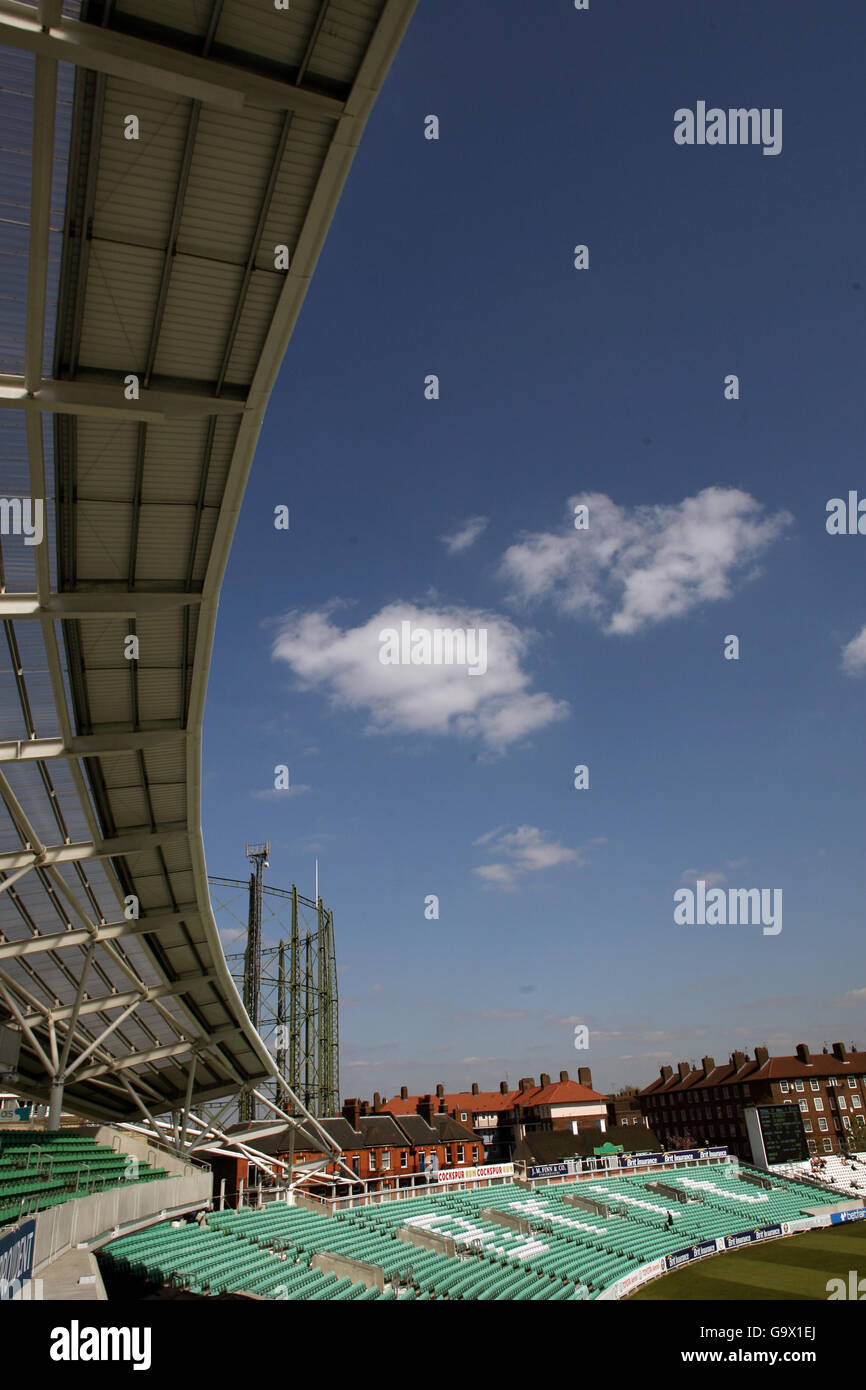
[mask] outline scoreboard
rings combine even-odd
[[[766,1167],[782,1163],[793,1163],[808,1159],[809,1151],[800,1110],[797,1104],[760,1105],[746,1111],[747,1129],[752,1144],[753,1158],[759,1166]]]

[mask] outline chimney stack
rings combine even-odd
[[[437,1084],[436,1089],[436,1093],[437,1097],[442,1098],[444,1094],[444,1086],[441,1084]]]
[[[759,1066],[762,1067],[766,1065],[769,1059],[769,1052],[767,1048],[763,1047],[755,1047],[755,1059]]]
[[[681,1081],[690,1074],[691,1068],[689,1064],[685,1062],[680,1062],[678,1065],[678,1073]]]
[[[660,1067],[660,1078],[663,1082],[667,1082],[672,1077],[672,1068],[668,1065]]]
[[[805,1044],[801,1043],[796,1046],[796,1054],[798,1059],[805,1065],[810,1065],[811,1061],[810,1048]]]
[[[432,1127],[434,1111],[434,1103],[432,1095],[428,1094],[419,1098],[417,1109],[418,1115]]]
[[[374,1111],[378,1113],[381,1109],[381,1098],[380,1093],[376,1092],[375,1091],[373,1099],[373,1105]]]
[[[745,1063],[747,1059],[747,1055],[741,1051],[734,1051],[731,1055],[731,1064],[735,1070],[739,1070]]]
[[[840,1062],[845,1062],[847,1059],[847,1051],[845,1045],[840,1042],[835,1042],[832,1047],[833,1056]]]
[[[500,1094],[507,1095],[509,1091],[509,1084],[505,1081],[501,1081],[499,1089],[500,1089]]]
[[[345,1100],[342,1110],[342,1115],[356,1131],[359,1127],[359,1122],[361,1111],[359,1099],[353,1098]]]
[[[520,1079],[519,1084],[519,1090],[524,1093],[535,1088],[534,1078],[530,1077],[525,1077]]]
[[[542,1089],[546,1088],[550,1086],[550,1078],[549,1074],[541,1073],[540,1078],[540,1086]]]
[[[561,1083],[565,1083],[569,1081],[569,1075],[567,1070],[561,1070],[559,1075]]]
[[[406,1085],[401,1086],[400,1093],[400,1098],[404,1101],[408,1099],[408,1089]]]
[[[479,1093],[479,1087],[477,1082],[473,1082],[471,1088],[471,1092],[473,1096],[477,1096]]]
[[[715,1067],[714,1057],[705,1056],[702,1060],[703,1076],[706,1078]]]
[[[588,1067],[580,1067],[578,1070],[578,1080],[579,1084],[584,1086],[588,1089],[593,1089],[592,1084],[591,1069]]]

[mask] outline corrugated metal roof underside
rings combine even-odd
[[[134,894],[142,916],[173,915],[158,931],[118,937],[95,948],[71,1058],[120,1018],[128,995],[139,1002],[68,1077],[65,1104],[86,1114],[131,1118],[139,1113],[118,1075],[124,1070],[153,1114],[183,1105],[192,1039],[198,1056],[193,1103],[265,1077],[271,1064],[229,977],[210,909],[199,828],[197,748],[216,597],[262,405],[256,400],[252,434],[242,412],[273,332],[288,277],[274,265],[277,244],[293,250],[302,237],[334,143],[335,117],[249,106],[232,112],[83,68],[77,71],[73,104],[59,91],[55,173],[62,171],[72,129],[52,373],[57,380],[113,390],[121,405],[124,377],[135,373],[142,387],[237,402],[236,414],[194,403],[159,423],[115,414],[62,414],[44,418],[52,585],[61,593],[129,595],[180,594],[195,600],[132,615],[96,613],[70,621],[3,621],[0,739],[62,737],[57,688],[74,736],[160,732],[165,742],[85,758],[3,763],[15,807],[0,804],[1,849],[70,845],[127,835],[144,837],[135,851],[35,867],[0,893],[0,931],[6,943],[123,919],[124,898]],[[211,25],[209,56],[340,99],[348,97],[380,20],[399,37],[413,7],[410,0],[295,0],[286,12],[249,0],[127,0],[108,10],[108,29],[204,53]],[[27,277],[28,182],[17,149],[29,150],[33,60],[16,53],[0,67],[0,87],[11,90],[9,136],[0,163],[11,175],[0,210],[5,279],[3,372],[21,373]],[[38,1010],[51,1010],[60,1048],[87,946],[63,943],[62,948],[0,961],[46,1052],[49,1030]],[[3,411],[5,487],[23,497],[30,490],[23,413]],[[3,536],[2,575],[7,592],[36,592],[33,548]],[[45,1069],[27,1041],[20,1069],[33,1095],[47,1095]],[[103,5],[85,2],[81,18],[100,25]],[[318,245],[304,247],[303,291]],[[125,139],[125,117],[138,116],[139,139]],[[138,659],[128,659],[130,636],[138,640]],[[284,350],[294,315],[285,314]]]

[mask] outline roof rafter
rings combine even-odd
[[[272,110],[293,110],[306,116],[338,120],[343,114],[344,104],[335,98],[277,80],[249,67],[194,55],[171,47],[64,17],[47,32],[33,18],[32,7],[9,0],[0,0],[0,42],[15,48],[24,49],[50,59],[70,63],[128,81],[193,98],[231,112],[251,107]]]

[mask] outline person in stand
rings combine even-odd
[[[669,1230],[673,1227],[673,1218],[672,1214],[669,1210],[667,1213],[667,1220],[666,1225]]]

